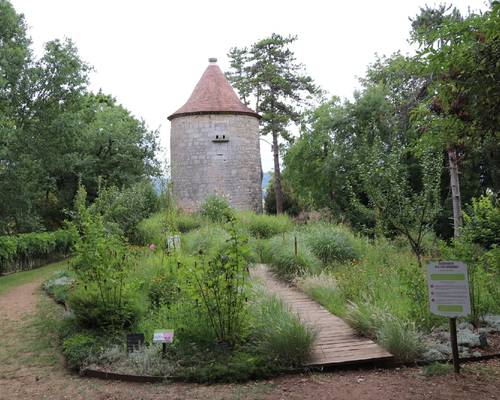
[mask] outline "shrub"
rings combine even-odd
[[[98,339],[94,336],[86,334],[76,334],[64,340],[62,348],[67,364],[70,369],[77,370],[83,367],[89,358],[98,348]]]
[[[393,317],[386,317],[383,321],[379,323],[379,327],[377,331],[377,341],[398,359],[403,362],[408,362],[416,360],[425,350],[425,346],[422,337],[415,327],[414,323],[403,321]]]
[[[74,280],[67,271],[58,271],[43,283],[42,287],[45,292],[54,299],[57,303],[66,304],[68,300],[70,289],[74,281]]]
[[[202,223],[198,214],[190,214],[179,212],[176,217],[177,227],[178,225],[178,230],[182,233],[186,233],[192,231],[201,227]]]
[[[142,245],[147,245],[153,243],[157,245],[157,246],[161,246],[165,239],[165,217],[164,213],[158,213],[148,218],[144,219],[138,223],[136,231],[136,243]]]
[[[358,259],[359,255],[355,250],[349,238],[343,233],[331,227],[325,226],[316,226],[307,233],[306,238],[306,242],[313,254],[321,260],[324,265],[330,264],[333,262],[345,262],[343,261]]]
[[[293,224],[289,217],[285,215],[272,216],[268,215],[256,214],[249,212],[239,212],[237,216],[238,221],[246,228],[253,237],[266,239],[279,234],[293,230]]]
[[[228,234],[222,227],[215,225],[207,225],[197,230],[188,233],[182,236],[182,251],[187,254],[194,255],[198,255],[201,253],[208,255],[213,256],[222,251],[226,244],[228,238]]]
[[[139,349],[129,354],[125,360],[126,364],[132,372],[139,375],[160,376],[167,376],[171,374],[174,368],[171,362],[164,358],[161,349],[161,345],[153,344],[148,346],[140,346]]]
[[[68,255],[72,250],[75,240],[75,232],[70,229],[63,229],[52,232],[36,232],[16,235],[14,236],[0,236],[0,273],[10,271],[30,269],[52,261],[54,256]]]
[[[208,317],[213,330],[219,342],[233,344],[240,340],[244,326],[246,303],[248,299],[248,278],[246,238],[238,233],[233,223],[229,229],[229,236],[226,249],[215,257],[210,259],[202,258],[198,264],[190,265],[187,270],[187,280],[186,285],[194,300],[199,301]]]
[[[137,229],[139,222],[158,210],[159,206],[159,198],[150,182],[139,182],[132,186],[121,190],[115,187],[103,188],[99,190],[98,196],[93,206],[93,211],[101,214],[109,230],[124,234],[130,241],[137,242],[141,240],[140,234]]]
[[[359,334],[374,339],[376,336],[378,329],[384,318],[383,312],[369,303],[365,302],[357,304],[350,302],[347,307],[345,318],[349,325]]]
[[[307,273],[315,274],[320,272],[321,268],[321,262],[311,253],[307,247],[298,245],[297,250],[297,254],[295,254],[294,240],[294,236],[290,234],[282,237],[278,236],[274,237],[268,241],[267,245],[263,252],[265,261],[271,263],[273,268],[276,273],[285,279],[291,280],[297,276]]]
[[[179,293],[180,287],[179,288],[177,265],[173,259],[169,261],[169,265],[161,269],[154,275],[149,283],[149,288],[148,295],[152,305],[155,307],[159,307],[162,305],[169,305],[174,303],[179,297]]]
[[[500,245],[500,207],[499,200],[492,195],[486,196],[487,195],[472,199],[472,204],[464,215],[464,226],[462,229],[462,235],[468,238],[471,242],[479,244],[486,249],[490,249],[495,245]]]
[[[86,194],[84,189],[80,187],[75,203],[76,214],[79,230],[83,236],[75,243],[75,255],[70,264],[80,284],[77,291],[70,296],[70,305],[74,310],[78,321],[84,326],[106,330],[112,330],[130,326],[135,320],[138,309],[131,290],[126,285],[126,279],[135,261],[122,237],[110,233],[106,230],[102,216],[98,213],[92,213],[85,204]]]
[[[143,308],[140,299],[129,291],[124,291],[121,296],[120,301],[116,300],[110,301],[104,297],[105,295],[98,290],[95,285],[89,286],[79,286],[69,295],[69,306],[74,313],[77,322],[80,326],[85,328],[111,332],[132,326],[140,317],[143,312]]]
[[[376,340],[399,360],[404,362],[413,361],[419,357],[425,350],[422,338],[420,334],[416,329],[414,323],[405,321],[398,318],[388,312],[368,303],[361,303],[359,304],[349,303],[346,315],[346,320],[356,332],[362,335]]]
[[[317,334],[313,329],[303,324],[297,315],[291,312],[283,302],[275,296],[264,296],[264,299],[260,301],[254,306],[255,322],[254,334],[256,338],[259,351],[280,365],[288,367],[302,366],[309,356]]]
[[[201,215],[207,218],[211,221],[217,223],[223,223],[227,222],[233,218],[233,211],[230,206],[227,200],[221,197],[215,195],[211,195],[201,204],[200,211]]]

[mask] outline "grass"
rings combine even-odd
[[[449,363],[443,363],[435,362],[433,363],[428,365],[424,367],[423,367],[422,371],[423,375],[427,377],[440,376],[446,375],[453,371],[453,365]]]
[[[54,263],[28,271],[19,272],[0,277],[0,295],[4,294],[18,286],[39,280],[42,280],[46,278],[56,271],[66,269],[68,264],[68,260],[65,260],[60,262]]]
[[[257,303],[254,311],[255,315],[254,323],[257,340],[257,345],[262,354],[267,354],[271,359],[276,361],[281,365],[288,367],[300,366],[306,361],[309,356],[316,337],[317,333],[314,329],[303,324],[295,313],[291,312],[282,300],[275,296],[271,295],[261,295],[261,300]]]

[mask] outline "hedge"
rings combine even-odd
[[[69,254],[73,246],[75,240],[74,235],[71,231],[62,229],[51,232],[38,232],[15,235],[4,236],[0,236],[0,274],[5,273],[32,269],[49,262],[55,261]]]

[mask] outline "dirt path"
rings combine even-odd
[[[450,376],[427,378],[422,376],[419,368],[407,368],[391,370],[340,371],[329,373],[319,373],[283,376],[275,379],[243,384],[218,385],[170,384],[136,384],[105,381],[83,378],[65,371],[59,353],[46,344],[47,338],[33,322],[42,309],[37,309],[37,304],[47,308],[48,303],[38,289],[40,282],[33,282],[18,287],[0,296],[0,400],[29,399],[67,399],[78,400],[131,399],[267,399],[271,400],[284,399],[357,399],[361,400],[394,399],[438,399],[469,400],[472,395],[477,399],[500,399],[500,360],[468,365],[461,377]]]

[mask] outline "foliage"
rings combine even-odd
[[[179,297],[180,285],[177,268],[179,268],[177,261],[170,257],[167,262],[167,266],[159,270],[156,273],[151,279],[149,283],[149,288],[148,295],[153,307],[159,307],[163,305],[169,305],[175,303]]]
[[[426,232],[431,230],[439,209],[439,186],[441,171],[441,163],[439,155],[426,148],[419,157],[421,171],[420,182],[420,190],[415,190],[415,177],[411,179],[406,165],[401,159],[410,155],[405,155],[397,145],[388,149],[376,138],[365,155],[368,160],[362,168],[362,178],[363,186],[380,219],[380,223],[406,237],[417,259],[418,264],[422,266],[422,257],[424,250],[422,244],[423,238]]]
[[[453,371],[453,365],[449,363],[443,363],[435,362],[433,363],[428,365],[424,367],[422,371],[424,375],[428,377],[437,376],[447,375]]]
[[[154,212],[158,211],[159,205],[159,199],[151,183],[147,182],[140,182],[122,190],[115,187],[99,188],[97,199],[93,205],[94,211],[102,215],[108,230],[112,230],[124,235],[130,240],[137,243],[140,237],[136,226],[144,219]]]
[[[202,254],[211,256],[215,256],[225,248],[227,243],[228,234],[223,227],[216,225],[205,225],[199,229],[185,234],[182,239],[182,250],[187,254],[194,255],[198,255]]]
[[[45,292],[54,299],[57,303],[61,304],[66,305],[68,301],[70,290],[74,282],[74,280],[71,275],[68,271],[62,270],[64,271],[58,271],[55,273],[48,279],[43,282],[42,287]]]
[[[298,196],[296,196],[286,178],[286,170],[283,175],[281,184],[282,188],[283,196],[283,213],[287,214],[293,217],[297,216],[303,211],[304,207]],[[269,181],[264,200],[264,209],[267,214],[277,214],[276,197],[274,175]]]
[[[358,259],[360,255],[355,250],[348,236],[344,234],[339,230],[331,229],[333,228],[326,225],[318,225],[309,230],[306,239],[307,245],[313,254],[321,260],[325,266],[334,262],[341,262]]]
[[[144,219],[137,224],[136,229],[137,234],[136,241],[139,244],[143,245],[147,245],[152,243],[158,246],[160,246],[164,243],[165,239],[165,217],[164,213],[160,212],[155,214],[148,218]]]
[[[368,303],[350,303],[347,310],[346,319],[351,326],[360,334],[376,340],[399,360],[403,362],[413,361],[417,359],[425,350],[420,333],[415,328],[414,324],[397,318],[387,312]]]
[[[274,216],[261,214],[256,214],[249,212],[240,212],[236,214],[236,219],[241,226],[245,229],[254,237],[260,239],[267,239],[273,236],[293,230],[293,224],[289,217],[285,215]]]
[[[62,349],[67,365],[70,369],[77,370],[84,366],[87,360],[98,347],[97,343],[98,341],[94,335],[84,334],[76,334],[65,339],[63,343]]]
[[[469,213],[464,213],[463,217],[465,225],[462,230],[462,234],[468,241],[478,244],[486,249],[490,249],[494,246],[500,246],[500,206],[498,198],[491,196],[482,196],[476,199],[472,199],[472,204]]]
[[[320,95],[320,90],[313,82],[312,78],[305,73],[303,65],[296,62],[294,54],[290,47],[298,38],[294,36],[284,36],[274,33],[269,37],[259,40],[249,48],[232,48],[228,54],[232,70],[227,74],[228,78],[235,86],[244,100],[250,100],[250,96],[256,101],[255,108],[262,116],[262,135],[271,134],[273,142],[274,170],[274,182],[276,197],[276,210],[279,215],[283,212],[283,198],[279,157],[279,137],[289,141],[292,139],[288,130],[290,123],[298,123],[301,118],[301,109],[309,100]]]
[[[191,214],[180,212],[179,211],[176,217],[176,221],[178,229],[181,233],[186,233],[199,228],[202,226],[202,221],[198,214]]]
[[[121,294],[119,301],[112,296],[112,294],[105,291],[101,294],[97,289],[89,284],[89,286],[77,286],[71,293],[69,297],[69,305],[71,309],[75,314],[76,322],[83,328],[107,332],[115,332],[122,329],[131,327],[141,316],[144,311],[144,308],[140,298],[136,294],[135,296],[129,292]],[[114,295],[118,298],[118,293]]]
[[[207,197],[200,207],[200,214],[204,217],[208,218],[211,222],[218,223],[223,223],[227,222],[233,218],[233,212],[228,202],[225,198],[216,195],[212,195]]]
[[[64,211],[70,209],[80,180],[88,188],[91,200],[96,196],[99,178],[110,186],[127,187],[159,172],[155,156],[157,145],[157,133],[148,130],[145,124],[134,117],[111,97],[101,93],[93,94],[89,92],[88,83],[89,66],[80,58],[77,48],[71,40],[53,40],[47,42],[40,57],[35,57],[27,31],[27,26],[22,15],[17,13],[9,1],[0,1],[0,8],[0,122],[0,157],[2,164],[0,171],[0,234],[9,234],[43,230],[53,230],[59,228],[66,216]]]
[[[130,289],[126,283],[127,275],[135,261],[131,256],[124,240],[115,234],[107,232],[101,214],[92,212],[86,205],[86,191],[81,187],[78,192],[75,203],[76,214],[75,219],[75,225],[81,235],[80,239],[75,243],[75,255],[70,264],[79,284],[79,290],[75,291],[70,298],[70,305],[74,310],[77,318],[83,326],[87,326],[109,330],[119,329],[130,325],[134,320],[138,311],[130,295]]]
[[[269,240],[264,250],[264,261],[270,263],[277,274],[285,279],[289,280],[306,273],[318,273],[321,268],[321,262],[314,256],[306,245],[301,236],[296,234],[288,233],[281,236],[276,236]],[[297,253],[295,253],[295,239],[297,236]]]
[[[425,346],[420,333],[415,328],[415,324],[410,322],[403,321],[395,318],[387,317],[380,326],[377,332],[377,341],[398,359],[403,362],[409,362],[417,359],[425,352]]]
[[[227,249],[212,259],[201,258],[200,262],[188,267],[188,275],[193,284],[188,286],[194,299],[200,302],[208,316],[212,328],[219,342],[233,344],[239,341],[245,326],[246,304],[248,300],[248,270],[246,258],[247,249],[246,244],[247,239],[239,234],[233,223],[229,227],[229,236]]]
[[[0,273],[9,271],[26,270],[36,267],[49,262],[54,258],[67,255],[71,252],[75,241],[75,232],[70,229],[65,229],[52,232],[37,232],[8,236],[0,236]]]
[[[307,360],[309,356],[317,334],[313,328],[304,325],[296,314],[292,313],[282,301],[275,296],[269,296],[263,295],[255,306],[255,321],[253,322],[257,344],[260,351],[276,363],[283,366],[290,367],[297,367],[303,365]]]

